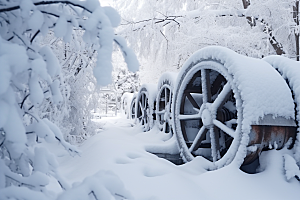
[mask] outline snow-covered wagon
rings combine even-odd
[[[256,160],[262,151],[269,149],[280,149],[284,147],[295,149],[299,148],[296,139],[299,116],[299,106],[296,102],[300,101],[300,82],[300,65],[295,61],[277,56],[272,56],[262,59],[251,58],[238,54],[233,51],[223,47],[206,47],[194,53],[185,63],[178,74],[168,73],[163,74],[157,87],[142,86],[136,98],[130,103],[135,105],[134,116],[144,127],[144,131],[148,131],[156,123],[160,130],[168,134],[175,134],[182,159],[186,162],[193,160],[196,156],[203,156],[207,161],[207,168],[211,170],[217,169],[232,163],[240,167],[249,165]]]

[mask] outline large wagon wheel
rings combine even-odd
[[[129,110],[129,118],[135,120],[136,118],[136,101],[137,93],[135,93],[132,98]]]
[[[176,83],[177,73],[167,72],[161,76],[161,77],[158,82],[158,92],[156,100],[156,115],[157,125],[160,131],[161,131],[172,136],[172,128],[171,107],[173,92],[174,84]]]
[[[174,124],[180,127],[180,131],[176,132],[182,149],[184,158],[188,161],[192,160],[192,157],[198,156],[202,156],[213,162],[221,159],[226,153],[235,139],[238,131],[236,131],[238,118],[237,115],[238,110],[231,86],[230,80],[225,79],[230,76],[224,72],[222,65],[216,62],[211,63],[205,61],[190,69],[185,75],[180,78],[180,85],[175,93],[175,97],[174,103],[178,105],[174,110],[175,115],[177,115],[179,120]]]
[[[270,143],[277,140],[277,135],[273,136],[272,130],[264,132],[268,127],[266,121],[276,122],[277,116],[284,116],[288,115],[292,118],[293,113],[290,100],[285,96],[290,94],[283,85],[286,83],[273,70],[265,61],[250,59],[225,48],[217,47],[208,47],[197,52],[185,63],[179,75],[177,85],[174,91],[173,108],[174,127],[183,160],[190,161],[197,156],[202,156],[211,162],[208,169],[214,169],[219,168],[230,163],[235,159],[240,165],[246,165],[254,161],[262,150]],[[279,102],[287,103],[288,112],[281,114],[272,111],[265,102],[257,102],[258,96],[267,96],[278,99],[285,98],[288,100]],[[276,81],[271,83],[264,79],[264,74],[259,73],[260,68]],[[281,94],[276,91],[269,92],[273,87],[277,87],[283,90],[285,94]],[[245,63],[250,63],[251,70],[247,70]],[[279,132],[284,134],[285,129],[282,125]],[[258,78],[261,85],[255,84]],[[278,117],[284,122],[289,121]],[[251,95],[247,94],[250,92],[254,93]],[[258,108],[252,106],[257,104]],[[252,114],[249,110],[253,110]]]
[[[142,126],[144,131],[148,131],[153,127],[155,112],[154,114],[155,104],[155,97],[157,92],[156,87],[155,85],[149,84],[144,84],[140,89],[137,96],[136,103],[136,118],[138,121]]]

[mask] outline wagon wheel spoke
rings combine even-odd
[[[160,115],[163,115],[165,112],[165,110],[163,110],[155,112]]]
[[[181,120],[189,120],[200,119],[201,117],[199,113],[198,114],[186,115],[182,114],[184,115],[181,114],[177,117]]]
[[[203,99],[203,103],[211,102],[211,91],[210,76],[209,71],[211,70],[206,69],[202,69],[201,72],[201,81],[202,87]]]
[[[200,109],[199,105],[197,103],[190,93],[187,93],[185,94],[189,101],[190,101],[194,108]]]
[[[221,84],[223,84],[221,83],[226,81],[226,79],[220,74],[219,73],[212,85],[211,91],[212,95],[216,94],[217,93],[219,89]]]
[[[165,108],[166,110],[167,102],[167,89],[165,87],[164,91],[165,95]]]
[[[141,112],[142,116],[141,114],[142,117],[144,115],[144,111],[141,101],[139,101],[139,105]]]
[[[207,129],[203,126],[202,126],[196,136],[190,148],[189,149],[190,152],[194,151],[195,149],[199,149],[198,148],[203,140],[204,140],[206,133],[209,130]]]
[[[163,127],[163,132],[167,131],[166,130],[166,122],[164,122]]]
[[[213,108],[216,110],[223,106],[226,101],[229,97],[231,93],[231,88],[229,83],[226,83],[223,88],[222,90],[212,104]]]
[[[148,117],[147,115],[144,119],[144,123],[145,121],[144,125],[145,125],[144,129],[147,130],[148,130],[149,123],[147,122],[149,122]]]
[[[171,112],[171,91],[169,91],[168,105],[168,111]]]
[[[219,148],[220,150],[219,139],[219,133],[218,129],[214,126],[210,128],[211,147],[212,159],[213,157],[213,162],[215,162],[220,159],[220,155]]]
[[[142,106],[143,104],[143,108],[146,108],[146,99],[144,94],[142,97],[143,102]]]
[[[233,138],[235,138],[235,130],[232,129],[227,126],[221,122],[215,119],[214,121],[213,119],[213,124],[219,128],[227,134]]]

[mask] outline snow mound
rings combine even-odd
[[[297,165],[295,160],[294,159],[294,158],[287,154],[285,154],[284,157],[284,162],[285,160],[284,164],[285,174],[288,181],[294,177],[297,177],[299,180],[300,175],[300,171],[298,166]]]
[[[58,197],[58,200],[80,199],[84,200],[88,200],[92,197],[99,200],[114,199],[116,200],[121,199],[133,199],[131,195],[125,188],[123,183],[118,176],[111,171],[100,171],[92,176],[85,178],[81,184],[75,183],[74,187],[68,190]]]

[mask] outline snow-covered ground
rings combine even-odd
[[[284,168],[284,162],[283,155],[287,153],[286,149],[278,151],[272,150],[265,152],[261,155],[261,172],[256,174],[247,174],[236,168],[230,165],[215,171],[206,171],[203,166],[205,165],[205,160],[199,157],[188,163],[181,165],[175,165],[168,161],[146,151],[147,150],[159,151],[165,147],[166,151],[176,151],[176,144],[173,138],[164,142],[165,136],[155,128],[145,134],[140,126],[133,126],[132,122],[121,116],[115,117],[98,119],[97,121],[103,128],[95,135],[80,145],[81,155],[73,157],[66,155],[61,155],[59,160],[61,173],[67,180],[71,184],[76,184],[83,181],[87,176],[92,176],[100,171],[110,171],[117,175],[131,195],[131,198],[137,200],[169,200],[228,199],[252,199],[270,199],[275,200],[284,199],[295,200],[300,198],[300,184],[294,177],[287,181]],[[53,186],[54,191],[56,186]]]

